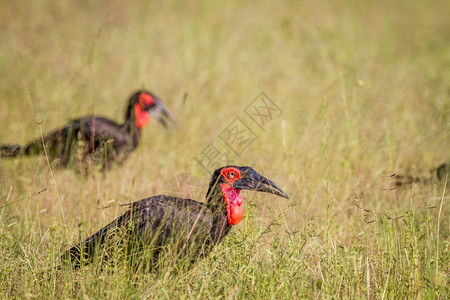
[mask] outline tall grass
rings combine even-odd
[[[91,113],[122,121],[126,99],[134,89],[145,87],[157,93],[178,120],[178,131],[166,133],[154,119],[144,131],[142,143],[123,165],[102,176],[96,173],[85,178],[70,170],[57,170],[43,157],[0,159],[0,298],[259,298],[410,298],[445,299],[449,297],[450,221],[446,182],[392,189],[391,173],[428,174],[429,169],[450,158],[450,26],[448,1],[393,1],[269,2],[214,1],[194,2],[141,2],[102,1],[86,2],[22,0],[3,2],[0,9],[0,143],[23,143],[72,119]],[[245,191],[245,218],[208,257],[191,266],[167,257],[154,272],[135,272],[119,259],[110,265],[93,264],[78,271],[57,270],[60,254],[125,211],[120,205],[152,195],[189,192],[173,184],[176,174],[191,174],[203,192],[194,197],[201,202],[213,170],[203,169],[194,160],[211,141],[227,153],[235,164],[252,166],[282,187],[291,196],[289,200]],[[218,137],[237,116],[247,123],[258,137],[240,156],[233,153]],[[283,110],[263,130],[250,121],[243,111],[262,90]]]

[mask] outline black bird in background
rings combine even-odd
[[[240,194],[241,189],[264,192],[288,198],[287,194],[273,182],[258,173],[250,167],[226,166],[216,170],[213,174],[206,197],[206,201],[201,203],[194,200],[162,195],[152,197],[131,203],[128,211],[82,242],[68,250],[61,258],[62,262],[70,262],[73,269],[93,261],[96,253],[101,253],[102,257],[108,257],[107,253],[118,249],[122,245],[133,246],[127,250],[127,258],[135,257],[138,261],[145,249],[150,249],[151,266],[157,262],[160,252],[165,249],[173,257],[182,258],[189,257],[190,262],[209,253],[214,245],[218,244],[230,232],[231,228],[242,220],[244,215],[243,200]]]
[[[441,164],[437,167],[430,170],[430,176],[415,176],[407,174],[403,175],[404,174],[392,175],[395,179],[395,185],[398,186],[415,183],[427,184],[431,182],[436,181],[441,182],[445,180],[447,175],[450,173],[450,161]]]
[[[71,165],[75,162],[79,162],[81,167],[85,169],[91,165],[100,165],[102,170],[108,169],[111,162],[121,163],[138,145],[141,137],[141,129],[147,125],[151,116],[155,118],[167,129],[170,125],[175,126],[175,120],[160,100],[151,92],[142,90],[135,92],[130,98],[126,110],[124,123],[120,124],[103,117],[89,116],[74,120],[62,128],[44,135],[43,139],[46,146],[47,152],[51,161],[57,160],[57,166],[64,167]],[[43,153],[44,148],[41,137],[23,147],[19,145],[0,145],[0,157],[12,157],[22,155],[33,155]]]

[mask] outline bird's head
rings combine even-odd
[[[130,99],[129,104],[129,115],[133,110],[135,118],[135,123],[138,128],[142,128],[146,126],[150,120],[150,116],[155,118],[167,129],[171,126],[175,127],[176,123],[174,119],[170,113],[161,101],[155,95],[148,91],[138,91],[133,94]]]
[[[243,206],[242,208],[243,201],[240,195],[241,189],[271,193],[288,199],[288,195],[279,187],[275,183],[261,175],[252,168],[247,166],[237,167],[239,166],[226,166],[215,170],[209,187],[208,196],[216,187],[221,189],[226,206],[228,219],[228,223],[231,225],[236,225],[242,220],[244,213]]]

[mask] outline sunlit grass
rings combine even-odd
[[[448,188],[444,194],[445,183],[392,189],[391,173],[428,174],[429,169],[450,158],[450,26],[448,1],[378,1],[370,4],[357,1],[262,3],[221,1],[124,4],[120,1],[78,3],[46,1],[11,1],[1,6],[0,61],[0,144],[23,143],[40,135],[39,121],[43,131],[55,129],[71,119],[91,113],[123,121],[126,98],[136,89],[144,87],[155,92],[179,121],[177,132],[167,132],[153,120],[144,131],[142,143],[123,165],[103,176],[96,174],[84,179],[71,170],[50,170],[45,158],[0,159],[0,298],[170,298],[434,298],[449,298],[449,221]],[[202,202],[213,169],[202,169],[194,159],[213,141],[237,165],[251,165],[289,193],[290,200],[244,191],[245,218],[207,258],[190,267],[169,259],[153,272],[135,272],[120,262],[104,266],[95,264],[78,271],[57,271],[60,255],[78,240],[87,237],[125,211],[120,205],[153,195],[179,192],[189,197],[189,189],[180,191],[173,181],[177,174],[189,174],[201,193],[191,193]],[[257,137],[241,155],[234,154],[219,137],[236,116],[245,121]],[[253,123],[244,110],[263,91],[282,110],[262,129]]]

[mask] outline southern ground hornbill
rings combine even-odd
[[[109,167],[111,162],[121,163],[137,146],[141,137],[141,129],[147,125],[150,119],[150,115],[154,117],[167,128],[171,125],[175,125],[175,121],[167,109],[155,95],[148,91],[137,91],[130,98],[126,109],[125,120],[122,125],[103,117],[89,116],[74,120],[62,128],[42,136],[51,162],[57,160],[56,166],[65,167],[78,162],[81,171],[91,165],[99,165],[103,171]],[[0,157],[11,157],[21,155],[31,155],[43,153],[43,139],[39,138],[23,147],[16,145],[0,145]]]
[[[132,266],[140,265],[145,260],[147,268],[152,268],[163,253],[169,254],[171,258],[182,259],[191,263],[197,258],[205,255],[228,234],[232,227],[240,222],[244,216],[243,200],[240,194],[241,189],[264,192],[288,198],[287,194],[273,182],[258,173],[250,167],[227,166],[218,169],[214,172],[210,183],[205,202],[201,203],[194,200],[162,195],[147,198],[130,204],[130,209],[122,215],[84,241],[68,250],[61,258],[62,262],[77,268],[96,259],[106,260],[114,251],[127,254],[127,262],[132,261]]]
[[[392,175],[396,181],[394,182],[397,187],[409,184],[415,183],[424,184],[428,184],[432,182],[443,182],[448,177],[446,177],[450,172],[450,161],[441,164],[437,167],[430,170],[430,176],[416,176],[412,175],[396,174]]]

